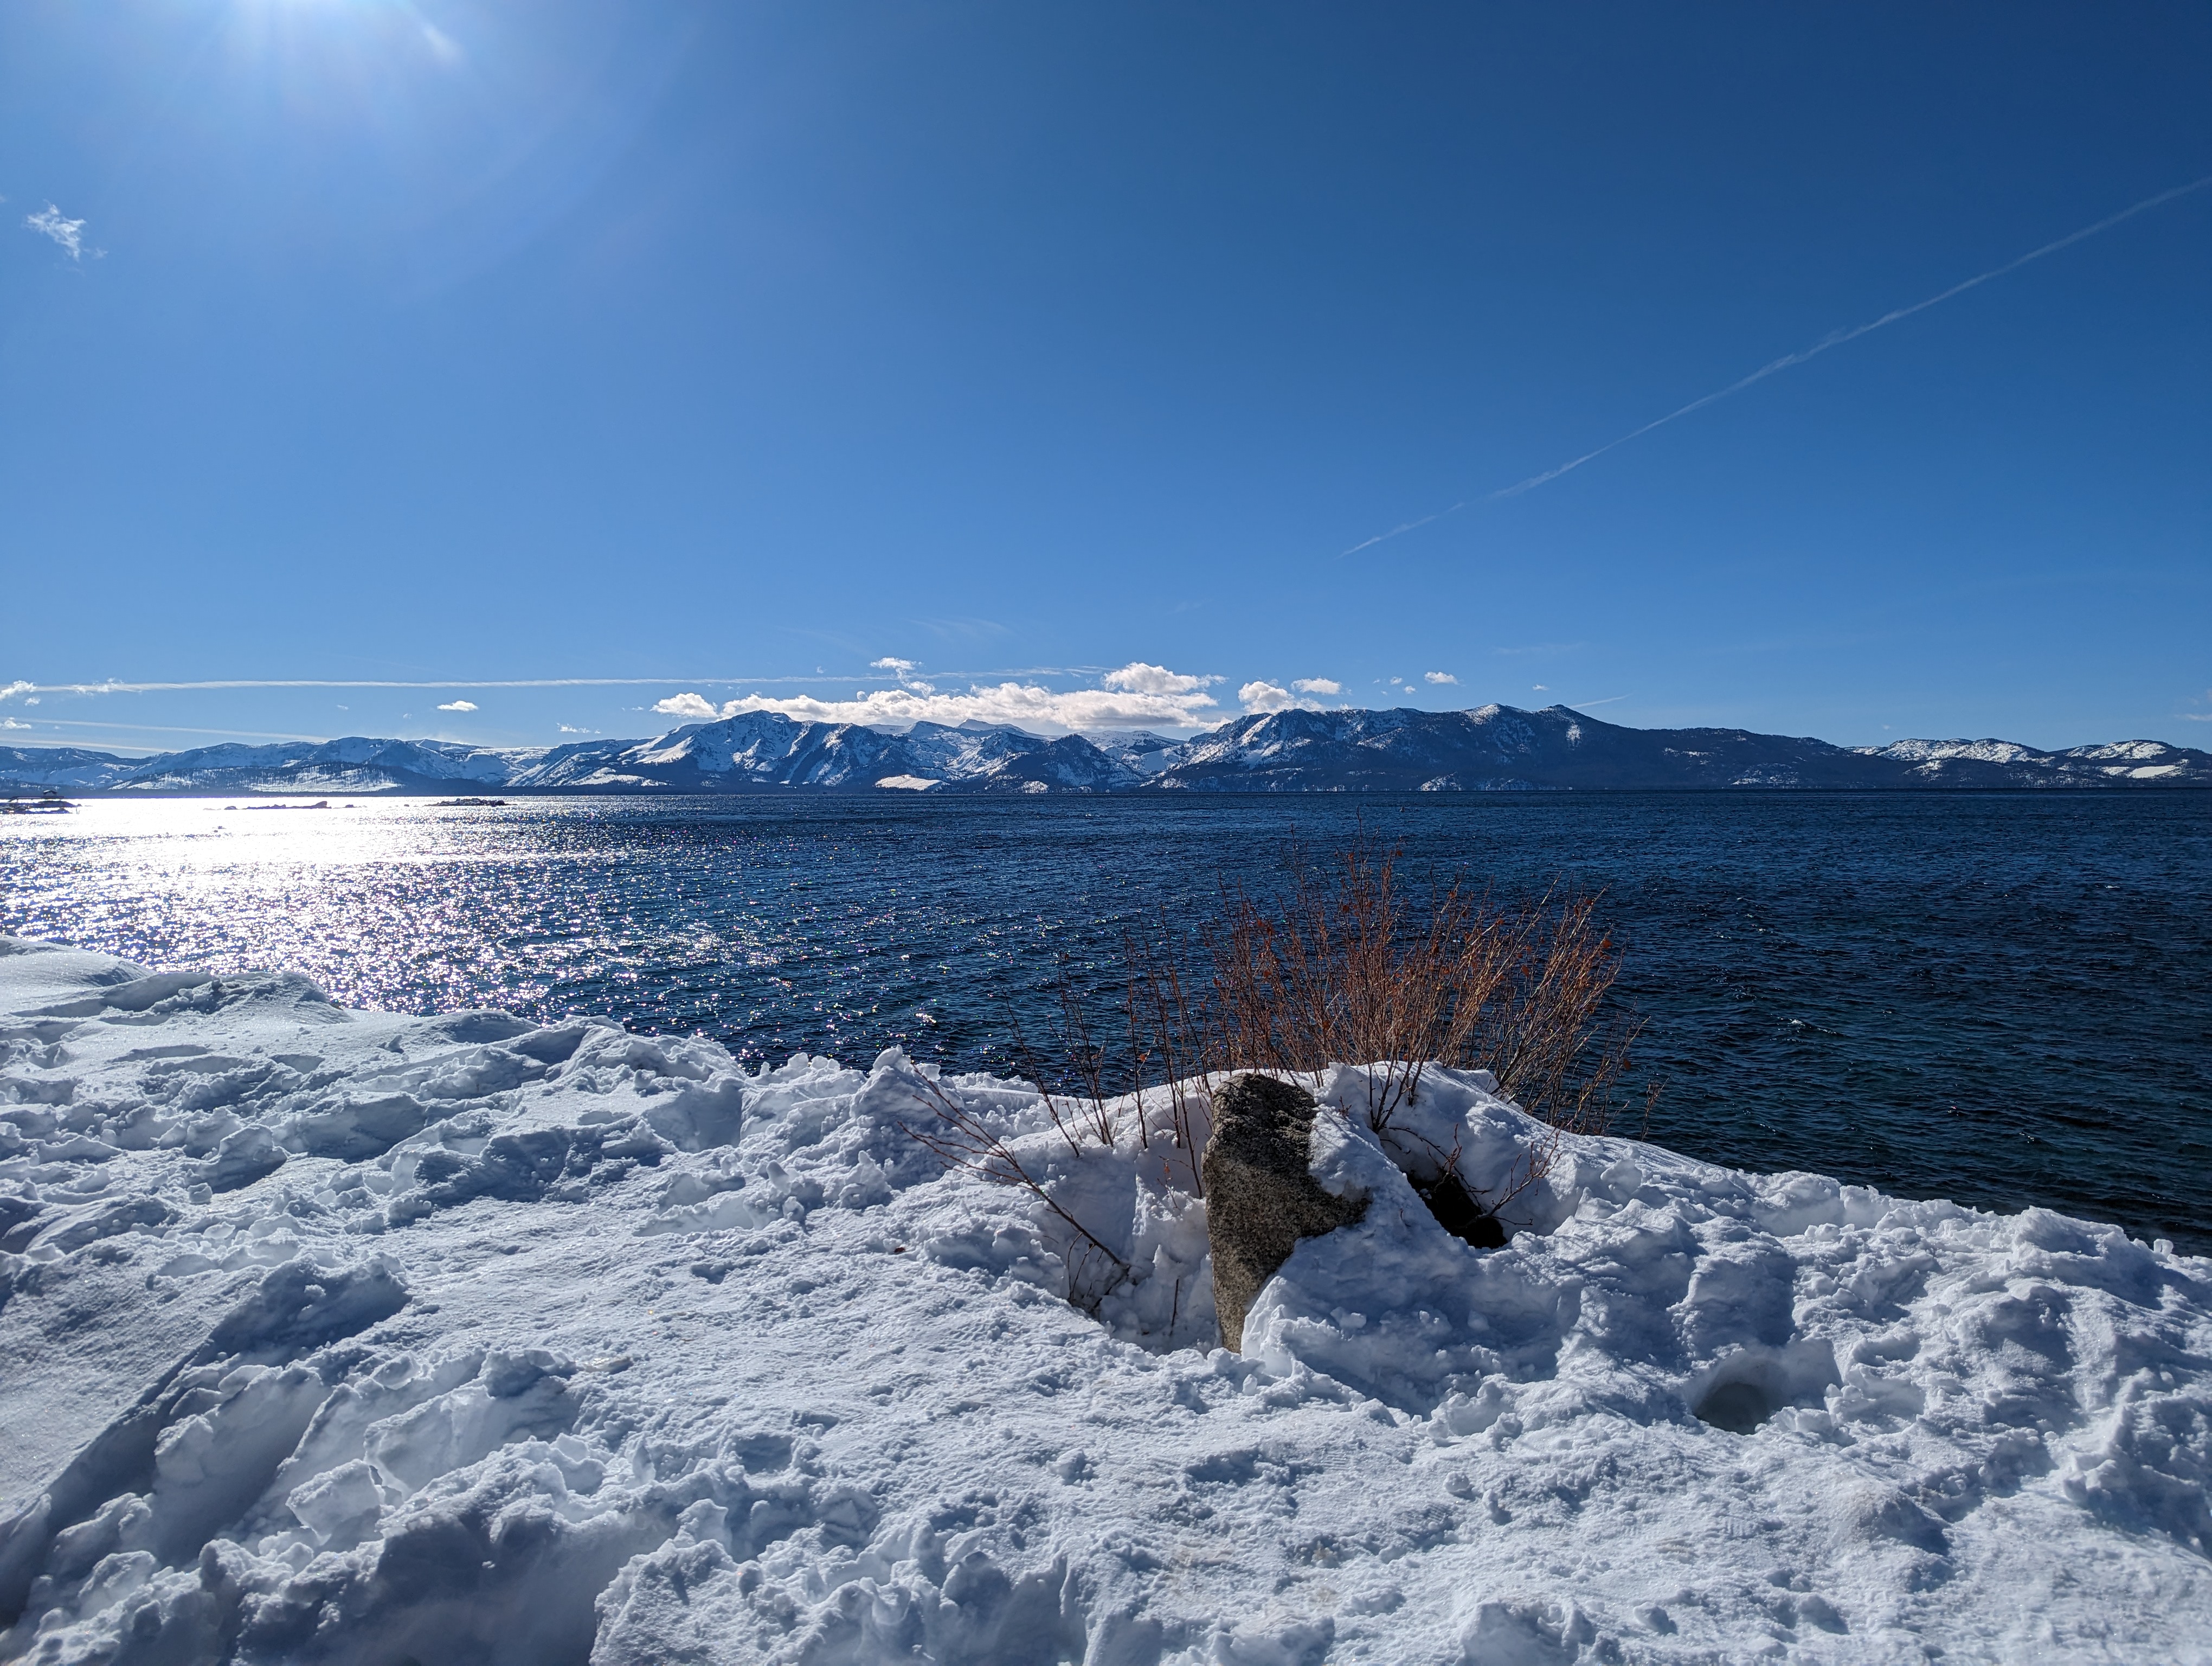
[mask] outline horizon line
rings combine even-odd
[[[552,751],[564,745],[638,745],[681,731],[735,720],[718,718],[676,724],[653,735],[576,737],[568,740],[505,744],[444,739],[435,735],[302,735],[275,732],[204,729],[53,719],[39,720],[47,727],[116,729],[141,733],[203,734],[269,745],[296,745],[322,746],[349,739],[461,747],[481,752]],[[989,723],[973,719],[954,725],[922,718],[908,723],[830,723],[827,727],[865,728],[901,735],[925,724],[957,731],[972,723],[984,729],[1008,730],[1041,740],[1103,734],[1188,730],[1185,740],[1252,719],[1285,715],[1292,711],[1309,711],[1318,716],[1411,709],[1431,716],[1475,713],[1492,708],[1519,712],[1559,712],[1589,719],[1588,708],[1632,697],[1615,696],[1583,702],[1554,702],[1542,708],[1524,708],[1494,700],[1456,708],[1381,707],[1288,708],[1278,712],[1245,712],[1206,725],[1158,724],[1123,728],[1066,729],[1061,736],[1048,735],[1015,723]],[[1997,735],[1903,735],[1862,745],[1823,740],[1818,736],[1782,736],[1785,739],[1809,739],[1850,751],[1878,751],[1899,744],[2021,745],[2036,752],[2063,752],[2069,746],[2039,747]],[[0,730],[0,751],[98,751],[95,746],[9,739],[9,731]],[[2199,750],[2179,741],[2137,735],[2074,743],[2076,746],[2150,744],[2184,752]],[[1748,734],[1767,733],[1740,724],[1707,723],[1670,726],[1612,725],[1645,733],[1704,729],[1732,730]],[[164,748],[127,740],[105,742],[111,753],[134,752],[161,757],[207,748]],[[813,724],[824,720],[793,718],[781,712],[755,712],[738,715],[775,717],[796,724]]]

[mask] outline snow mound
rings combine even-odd
[[[1203,1093],[1109,1106],[1110,1144],[1018,1082],[943,1073],[889,1051],[865,1072],[808,1055],[748,1074],[714,1043],[471,1011],[424,1018],[339,1010],[300,977],[157,972],[41,944],[0,939],[0,1657],[48,1663],[1165,1663],[2212,1659],[2212,1264],[2039,1209],[2002,1217],[1796,1175],[1737,1174],[1630,1140],[1575,1140],[1506,1206],[1511,1243],[1481,1252],[1443,1231],[1407,1178],[1449,1164],[1479,1195],[1501,1196],[1547,1139],[1479,1073],[1425,1072],[1416,1102],[1373,1111],[1382,1073],[1339,1067],[1321,1081],[1311,1166],[1324,1187],[1370,1199],[1358,1225],[1301,1244],[1248,1315],[1245,1357],[1218,1351],[1190,1144],[1204,1136]]]

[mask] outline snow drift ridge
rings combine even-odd
[[[45,1663],[1028,1662],[1686,1662],[1784,1653],[1809,1661],[2206,1659],[2212,1614],[2212,1264],[2042,1210],[1997,1216],[1802,1175],[1733,1173],[1629,1140],[1571,1139],[1547,1180],[1520,1195],[1509,1245],[1482,1254],[1443,1232],[1412,1191],[1395,1138],[1456,1153],[1465,1183],[1492,1196],[1544,1134],[1476,1072],[1436,1071],[1378,1134],[1368,1069],[1339,1066],[1321,1080],[1310,1169],[1325,1190],[1370,1198],[1358,1224],[1301,1243],[1252,1303],[1242,1357],[1214,1349],[1203,1201],[1178,1182],[1169,1104],[1124,1104],[1114,1146],[1065,1140],[1028,1084],[942,1073],[888,1050],[865,1072],[806,1055],[749,1074],[714,1043],[470,1011],[424,1018],[339,1010],[296,976],[161,973],[42,944],[0,939],[0,1584],[7,1657]],[[1032,1195],[941,1166],[911,1134],[949,1102],[992,1127],[1112,1257],[1089,1261]]]

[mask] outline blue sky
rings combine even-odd
[[[653,731],[732,702],[841,712],[1202,722],[1267,703],[1572,704],[1632,725],[1724,723],[1863,744],[1906,735],[1996,735],[2041,744],[2212,735],[2212,187],[2189,192],[1750,386],[1527,490],[1497,496],[1759,369],[2212,173],[2212,13],[2199,6],[696,4],[564,0],[25,0],[0,12],[0,742],[175,747],[226,739],[404,733],[511,744]]]

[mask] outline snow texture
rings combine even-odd
[[[1369,1072],[1340,1067],[1321,1081],[1311,1170],[1327,1189],[1371,1200],[1358,1225],[1301,1244],[1253,1305],[1243,1358],[1214,1349],[1204,1217],[1169,1104],[1122,1104],[1114,1146],[1062,1135],[1029,1086],[880,1057],[866,1073],[811,1056],[749,1074],[710,1041],[641,1037],[596,1018],[541,1028],[489,1011],[416,1018],[339,1010],[297,976],[155,973],[88,953],[0,939],[0,1657],[50,1663],[1084,1663],[1820,1662],[2212,1660],[2212,1264],[2039,1209],[2008,1217],[1889,1197],[1810,1174],[1738,1174],[1630,1140],[1568,1139],[1548,1177],[1512,1201],[1510,1245],[1481,1253],[1442,1231],[1406,1178],[1443,1158],[1495,1197],[1547,1137],[1475,1073],[1433,1071],[1376,1129]],[[949,1110],[1021,1165],[1037,1191],[941,1164],[909,1130],[945,1136]]]

